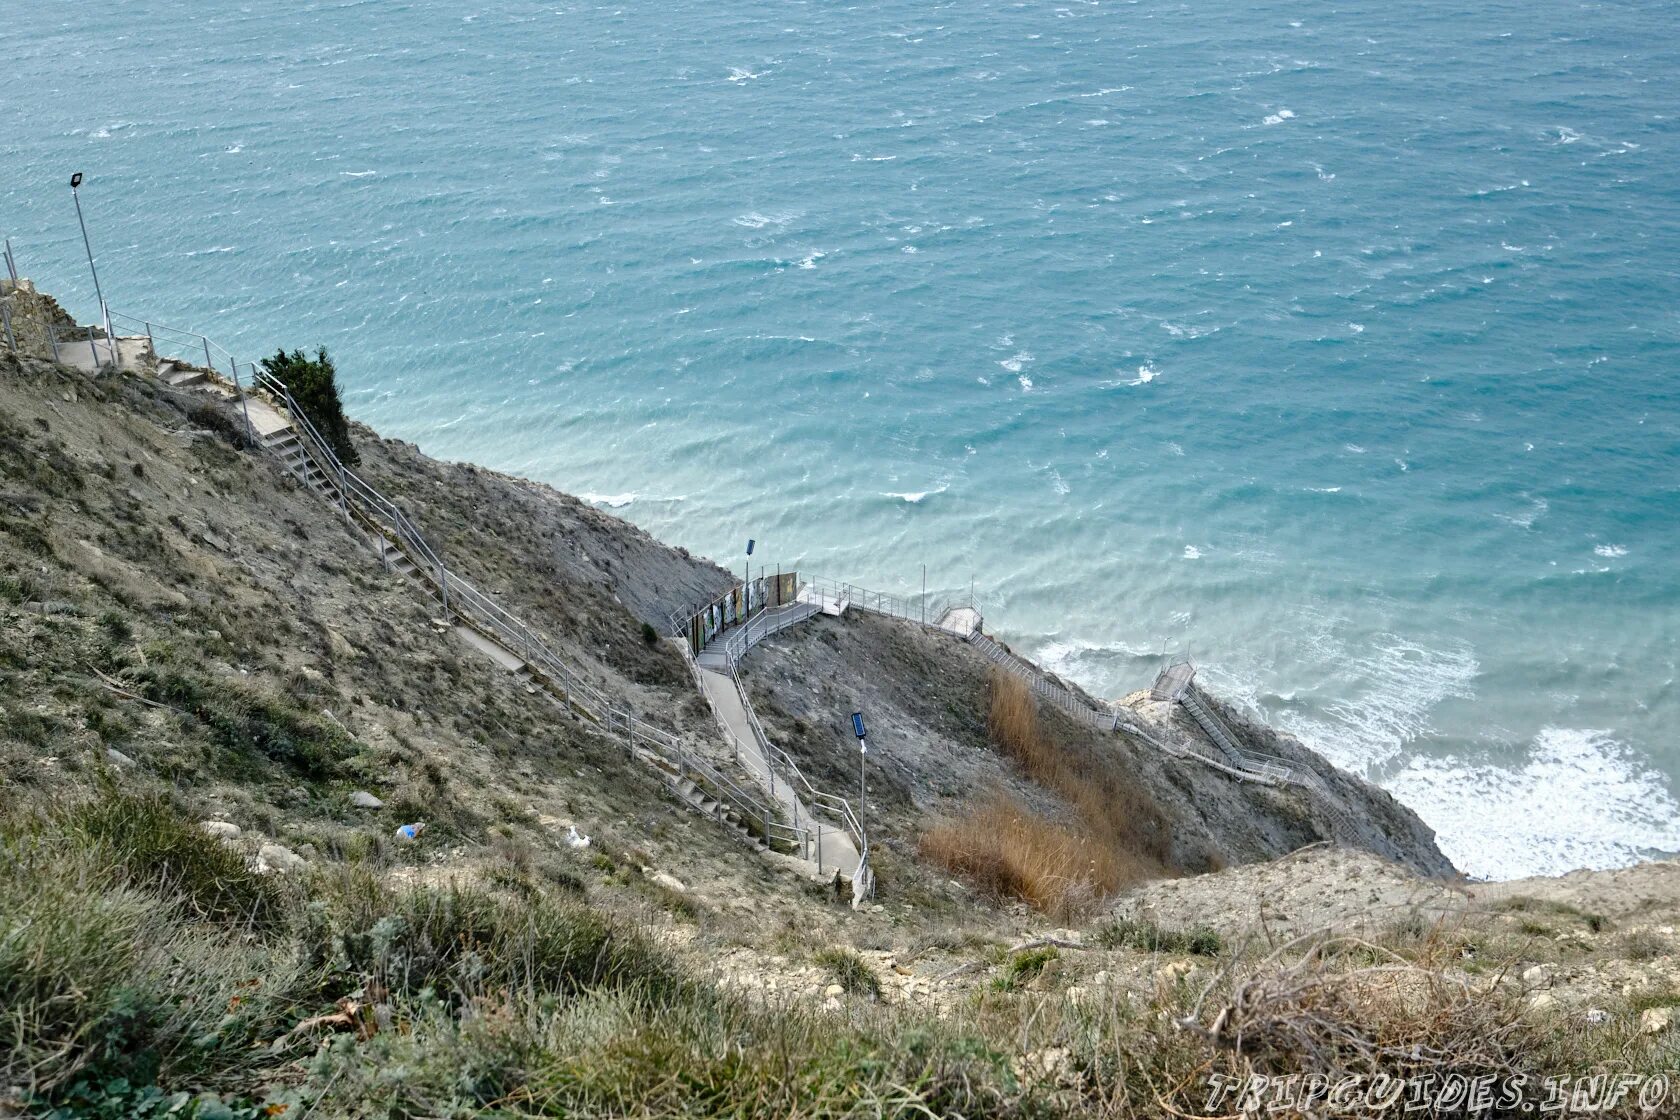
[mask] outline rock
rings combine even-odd
[[[1180,960],[1169,962],[1158,969],[1156,975],[1158,981],[1168,984],[1172,984],[1189,975],[1195,970],[1195,966],[1192,962]]]
[[[356,790],[349,795],[350,804],[355,807],[366,809],[379,809],[384,807],[384,802],[376,796],[363,790]]]
[[[651,881],[660,886],[679,893],[686,893],[687,889],[685,885],[675,877],[665,872],[656,872],[650,877]]]
[[[263,872],[274,871],[289,873],[301,870],[306,866],[302,857],[288,848],[275,843],[264,843],[259,850],[257,862],[258,870]]]
[[[106,748],[105,755],[108,761],[114,765],[124,768],[133,768],[136,764],[132,758],[114,748]]]
[[[1539,1011],[1551,1008],[1557,1004],[1556,997],[1549,991],[1541,991],[1532,994],[1528,997],[1527,1004],[1530,1010]]]
[[[1027,1064],[1029,1069],[1048,1079],[1057,1079],[1067,1066],[1069,1058],[1069,1049],[1061,1047],[1050,1047],[1027,1054]]]
[[[1586,1012],[1584,1017],[1586,1022],[1592,1025],[1601,1025],[1608,1021],[1609,1015],[1605,1010],[1594,1008]]]
[[[836,999],[844,995],[845,990],[840,984],[832,983],[824,989],[823,994],[826,999]]]
[[[1656,1007],[1646,1009],[1641,1013],[1640,1022],[1640,1033],[1645,1034],[1659,1034],[1667,1031],[1673,1026],[1675,1007]]]
[[[1524,984],[1530,987],[1538,987],[1550,985],[1552,974],[1551,966],[1541,964],[1532,966],[1524,971],[1521,977]]]
[[[200,823],[201,830],[210,835],[227,842],[237,840],[241,835],[241,830],[239,826],[229,822],[214,820],[207,820]]]

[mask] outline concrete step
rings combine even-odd
[[[187,388],[206,383],[208,379],[208,375],[202,371],[186,369],[173,371],[163,376],[163,380],[172,387],[181,388]]]

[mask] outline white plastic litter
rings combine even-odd
[[[588,848],[590,844],[590,837],[579,833],[575,825],[569,825],[566,840],[567,845],[574,850],[580,850]]]

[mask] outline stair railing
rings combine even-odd
[[[613,705],[608,698],[556,655],[532,628],[449,569],[402,509],[342,462],[282,381],[264,371],[253,369],[254,383],[290,414],[303,448],[344,499],[354,499],[358,513],[382,536],[408,555],[424,578],[438,588],[443,606],[518,654],[559,693],[567,706],[627,741],[632,751],[644,746],[716,798],[720,806],[728,805],[767,839],[804,849],[807,843],[803,830],[786,826],[768,807],[692,750],[679,737]]]

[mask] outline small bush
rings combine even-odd
[[[831,946],[816,953],[813,958],[816,963],[827,970],[832,979],[850,994],[878,1000],[882,994],[880,982],[874,971],[854,950],[841,946]]]
[[[1651,930],[1645,929],[1624,934],[1618,941],[1617,947],[1622,955],[1629,961],[1644,962],[1653,960],[1670,952],[1671,947],[1667,939]]]
[[[1043,973],[1050,963],[1059,959],[1059,951],[1053,946],[1043,946],[1018,952],[1010,957],[1001,976],[997,978],[994,985],[998,990],[1007,991],[1018,990]]]
[[[251,445],[242,419],[237,421],[231,417],[221,407],[207,403],[194,407],[188,415],[189,421],[198,427],[214,434],[227,443],[237,448],[245,448]]]
[[[1215,957],[1221,954],[1225,947],[1222,937],[1215,931],[1206,927],[1194,927],[1188,930],[1167,930],[1149,921],[1123,918],[1112,921],[1099,928],[1094,937],[1098,945],[1108,949],[1127,947],[1149,952],[1177,953]]]
[[[359,457],[350,439],[348,422],[344,412],[334,364],[325,348],[319,348],[312,359],[296,348],[289,354],[282,349],[274,357],[262,359],[261,363],[267,373],[283,383],[319,433],[343,462],[351,466],[359,464]]]
[[[656,646],[659,642],[660,636],[657,630],[649,623],[643,622],[641,626],[641,635],[645,644],[650,647]]]

